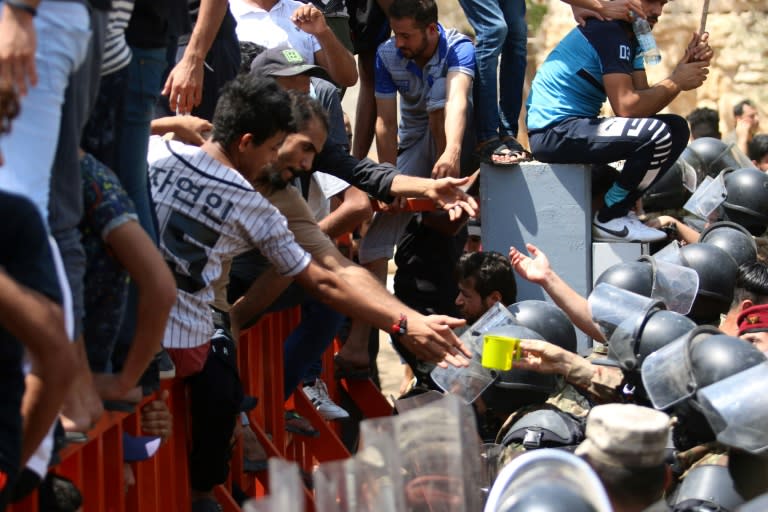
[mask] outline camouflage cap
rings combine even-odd
[[[586,439],[576,450],[577,455],[587,455],[592,459],[606,464],[625,467],[648,467],[660,464],[664,461],[670,428],[670,419],[667,414],[650,408],[627,404],[607,404],[594,407],[587,418]]]

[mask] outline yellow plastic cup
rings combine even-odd
[[[513,361],[521,359],[520,339],[511,337],[489,334],[483,335],[483,349],[481,361],[481,365],[486,368],[504,371],[511,369]]]

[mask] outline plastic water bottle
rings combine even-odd
[[[658,65],[661,61],[661,55],[657,47],[654,37],[651,32],[651,28],[647,20],[633,14],[633,19],[632,24],[635,35],[638,41],[643,54],[644,62],[648,65]]]

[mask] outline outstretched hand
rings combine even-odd
[[[425,192],[425,196],[433,200],[439,208],[448,211],[450,220],[456,220],[464,211],[471,217],[475,217],[479,208],[475,199],[460,188],[469,182],[470,177],[460,178],[445,177],[440,179],[432,180]]]
[[[551,271],[551,267],[546,255],[532,244],[526,244],[526,248],[533,258],[527,256],[514,247],[510,247],[509,252],[509,260],[515,270],[520,276],[529,281],[539,285],[543,284]]]
[[[471,352],[456,335],[453,329],[464,325],[466,321],[443,315],[433,315],[427,316],[418,315],[408,318],[407,334],[400,337],[400,342],[406,347],[418,358],[424,361],[436,363],[440,366],[446,367],[450,364],[457,367],[465,367],[469,364],[468,359],[472,356]]]
[[[514,362],[514,368],[529,370],[541,373],[566,375],[568,370],[569,363],[572,353],[558,346],[546,341],[530,339],[520,339],[520,347],[522,355],[521,359]]]

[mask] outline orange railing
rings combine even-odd
[[[179,380],[163,381],[162,387],[170,392],[168,401],[173,417],[173,434],[152,459],[132,464],[136,483],[126,490],[124,482],[122,438],[123,432],[140,435],[139,414],[107,412],[88,434],[89,442],[69,445],[60,453],[61,463],[51,470],[70,479],[83,492],[84,512],[157,512],[190,510],[187,456],[189,439],[188,412],[184,383]],[[319,462],[347,458],[350,454],[341,441],[338,424],[325,422],[302,392],[294,393],[286,406],[283,400],[283,342],[300,319],[299,307],[286,311],[267,315],[240,336],[238,351],[239,365],[245,393],[259,398],[259,404],[249,414],[251,426],[270,457],[281,457],[296,461],[308,475]],[[370,380],[336,382],[333,378],[333,347],[324,356],[324,379],[333,398],[337,399],[342,391],[347,393],[365,417],[390,415],[392,408]],[[268,492],[267,472],[248,474],[242,472],[242,451],[239,446],[233,452],[229,483],[216,488],[216,496],[226,512],[234,512],[240,510],[231,494],[232,484],[236,483],[248,496],[262,496]],[[312,423],[321,435],[315,438],[293,435],[285,431],[284,414],[286,407],[295,409]],[[33,494],[21,502],[9,507],[10,512],[38,512],[37,495]],[[311,492],[305,489],[307,511],[315,510]],[[154,398],[145,398],[137,409]]]

